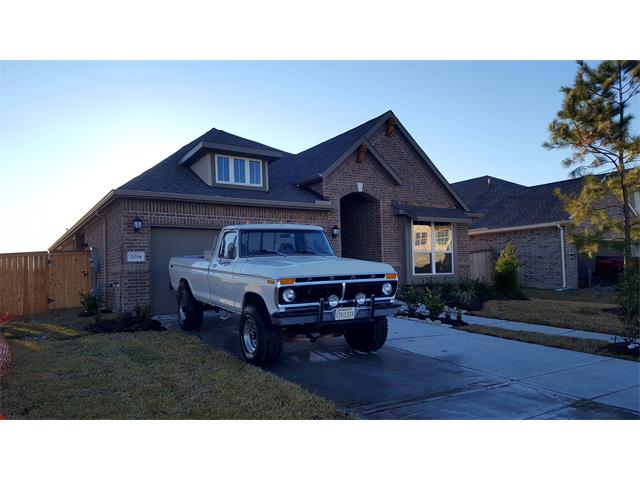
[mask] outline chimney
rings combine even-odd
[[[490,186],[491,182],[491,177],[487,176],[487,186]]]

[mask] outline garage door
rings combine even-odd
[[[204,250],[211,250],[219,230],[203,229],[151,227],[150,269],[151,309],[154,314],[175,313],[176,309],[175,291],[169,290],[169,281],[168,266],[170,257],[180,255],[203,255]]]

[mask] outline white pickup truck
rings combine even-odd
[[[344,335],[351,348],[366,353],[382,348],[387,336],[387,316],[395,314],[400,306],[395,299],[398,282],[397,272],[387,264],[336,257],[322,229],[316,226],[276,224],[249,224],[224,227],[218,236],[211,255],[172,257],[169,264],[171,288],[177,291],[178,322],[186,330],[201,328],[204,309],[208,306],[241,315],[239,334],[241,351],[248,362],[262,366],[274,363],[279,356],[284,338],[299,335],[306,335],[313,339],[323,335]]]

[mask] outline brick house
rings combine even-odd
[[[484,176],[451,184],[470,208],[484,215],[475,219],[469,227],[470,249],[474,251],[490,250],[495,259],[508,242],[515,245],[520,265],[520,280],[524,286],[550,289],[564,288],[571,289],[590,286],[593,282],[607,284],[614,282],[622,262],[621,252],[603,248],[591,259],[578,253],[575,245],[568,241],[568,234],[574,227],[569,214],[564,210],[562,202],[553,192],[558,188],[565,194],[576,194],[582,189],[583,179],[579,178],[528,187],[490,176]],[[636,194],[636,204],[640,200]]]
[[[398,271],[402,282],[420,282],[424,279],[465,278],[469,275],[468,230],[473,214],[392,112],[388,112],[296,155],[216,129],[210,130],[152,168],[109,193],[51,246],[49,250],[92,249],[94,284],[105,292],[108,305],[115,310],[131,311],[137,305],[150,305],[154,313],[170,313],[175,309],[174,293],[169,290],[168,261],[172,255],[199,254],[211,249],[217,233],[224,225],[243,223],[303,223],[323,226],[337,255],[387,262]],[[134,228],[134,220],[140,220],[140,229]]]

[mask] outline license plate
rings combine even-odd
[[[337,308],[335,311],[335,320],[347,320],[354,319],[355,317],[355,311],[356,311],[355,307],[349,307],[345,308]]]

